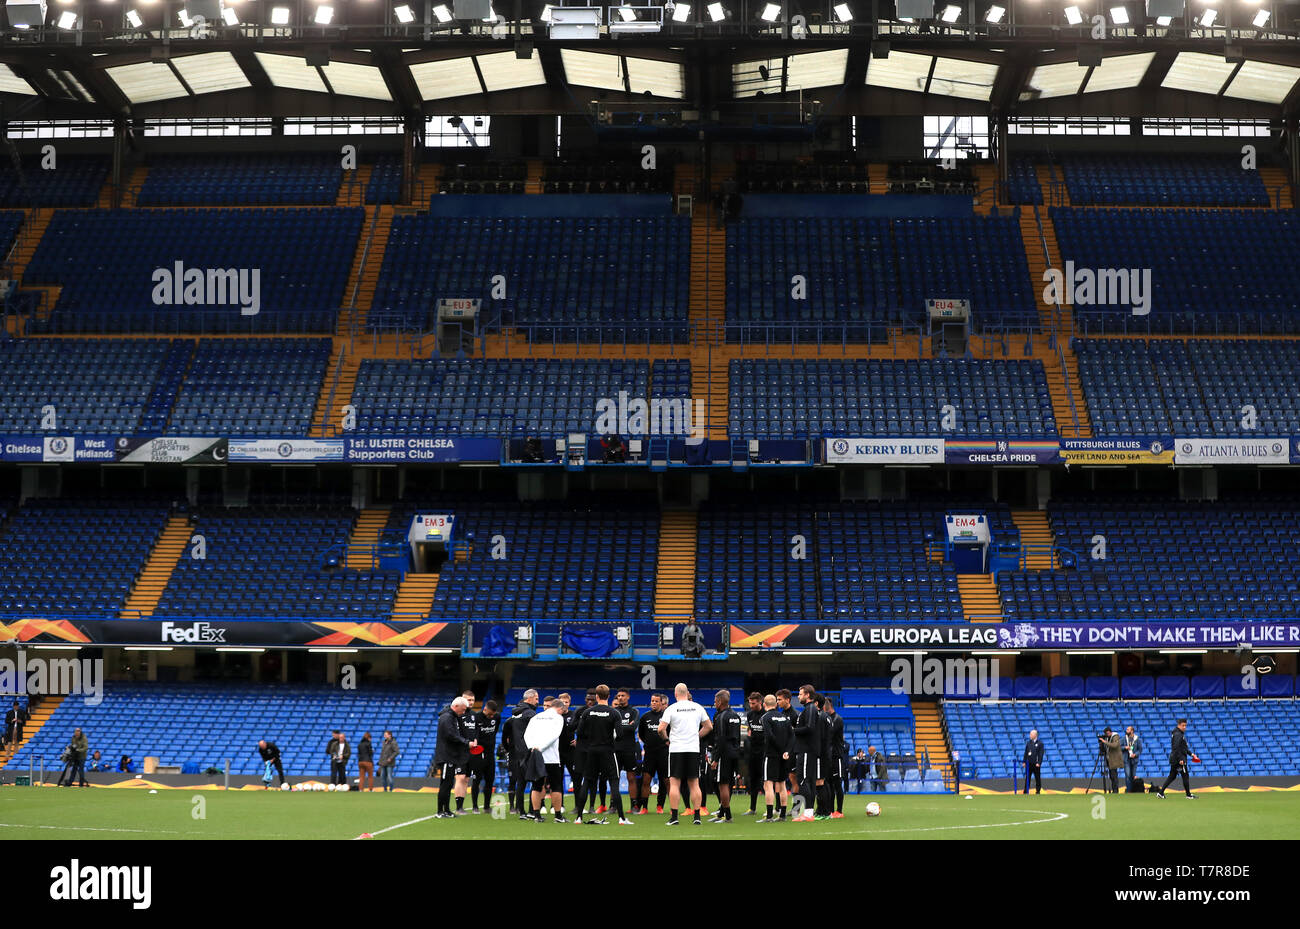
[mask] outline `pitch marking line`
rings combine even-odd
[[[884,834],[913,833],[1007,827],[1058,822],[1070,818],[1068,813],[1050,813],[1048,818],[1002,823],[992,823],[885,830],[854,830],[846,834],[868,834],[877,835]],[[1028,810],[1001,809],[995,811],[1017,813],[1034,812]],[[835,833],[835,835],[842,835],[847,833]]]
[[[357,836],[352,840],[359,840],[366,837],[373,837],[408,826],[417,824],[435,818],[437,814],[433,814],[397,824],[374,832]]]

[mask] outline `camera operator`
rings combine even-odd
[[[1098,737],[1101,752],[1105,753],[1106,767],[1108,777],[1103,779],[1103,786],[1109,793],[1118,793],[1118,770],[1123,762],[1120,736],[1107,726]]]
[[[1197,799],[1191,792],[1187,764],[1188,757],[1197,764],[1200,760],[1190,747],[1185,736],[1187,719],[1179,719],[1171,733],[1170,770],[1168,777],[1156,794],[1164,800],[1166,788],[1180,775],[1187,799]]]
[[[1030,733],[1024,748],[1022,759],[1025,769],[1025,784],[1024,793],[1028,796],[1031,778],[1036,782],[1035,794],[1041,794],[1041,767],[1045,752],[1045,747],[1038,737],[1038,732],[1035,728]]]

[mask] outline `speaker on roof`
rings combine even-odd
[[[1185,5],[1185,0],[1146,0],[1146,13],[1149,18],[1166,17],[1178,18],[1183,16]]]
[[[461,20],[476,20],[480,21],[488,19],[492,13],[490,0],[453,0],[453,13],[455,18]]]
[[[41,27],[44,23],[47,12],[47,5],[46,0],[6,0],[6,10],[10,27],[16,29]]]
[[[1089,45],[1080,45],[1077,50],[1078,54],[1077,58],[1079,66],[1084,67],[1100,67],[1102,64],[1102,56],[1100,47]]]
[[[328,66],[330,60],[329,53],[329,48],[326,46],[310,46],[305,49],[304,55],[305,57],[305,62],[308,67],[321,67]]]
[[[918,20],[935,18],[935,0],[895,0],[896,15],[900,20],[905,18]]]

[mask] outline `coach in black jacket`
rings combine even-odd
[[[1185,734],[1187,725],[1187,719],[1179,719],[1171,733],[1170,770],[1168,777],[1157,793],[1160,798],[1164,800],[1166,788],[1180,775],[1186,796],[1192,800],[1196,797],[1191,793],[1187,763],[1189,758],[1194,762],[1200,761],[1188,744]]]
[[[1045,745],[1039,740],[1037,730],[1031,730],[1024,749],[1023,758],[1025,769],[1025,786],[1024,793],[1028,795],[1031,777],[1036,785],[1035,794],[1041,793],[1041,767],[1045,754]]]
[[[521,818],[526,814],[525,801],[529,783],[523,778],[522,767],[529,754],[523,738],[529,722],[536,714],[539,697],[537,690],[529,689],[523,694],[521,702],[514,708],[509,719],[502,725],[501,746],[506,753],[510,780],[509,786],[511,807],[510,812],[517,812]]]
[[[448,818],[454,815],[449,808],[453,785],[458,785],[466,781],[470,749],[476,742],[466,740],[462,732],[461,719],[467,711],[468,704],[464,697],[457,697],[439,717],[434,762],[440,779],[437,818]],[[458,806],[463,806],[463,796],[458,798]]]

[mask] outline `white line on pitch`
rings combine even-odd
[[[885,830],[854,830],[847,834],[871,834],[876,835],[883,834],[912,833],[989,828],[996,828],[1056,822],[1069,818],[1069,814],[1063,813],[1053,813],[1049,818],[1014,822],[977,824]],[[998,810],[1005,812],[1030,812],[1025,810]],[[845,833],[835,833],[831,835],[839,835]]]
[[[385,833],[391,831],[430,820],[436,817],[436,814],[429,815],[397,824],[368,834],[372,837],[374,837]],[[358,836],[353,840],[361,839],[363,836]]]

